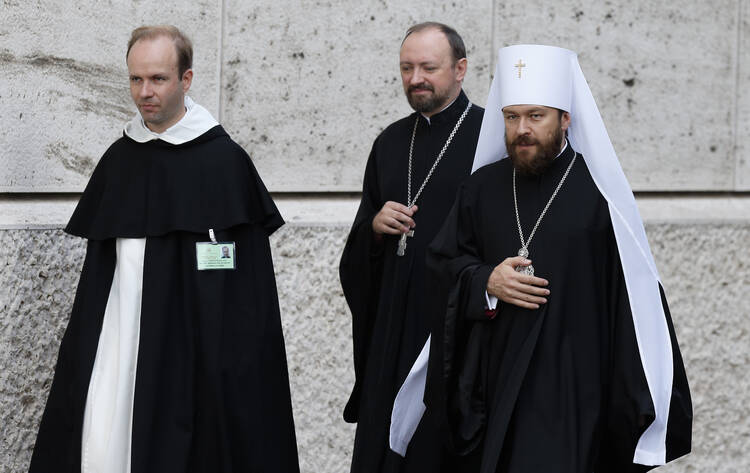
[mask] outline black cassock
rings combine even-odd
[[[508,158],[480,169],[462,186],[445,225],[427,250],[434,322],[425,401],[441,425],[450,432],[452,447],[464,456],[462,471],[517,473],[545,472],[572,473],[645,471],[651,468],[631,464],[639,436],[654,418],[654,409],[640,359],[625,282],[607,204],[592,179],[580,154],[528,247],[536,275],[549,280],[548,302],[535,311],[500,302],[494,319],[486,311],[485,289],[491,270],[506,258],[516,255],[521,246],[513,204],[512,163]],[[667,438],[667,461],[690,451],[692,407],[684,368],[663,291],[662,299],[672,341],[674,374]],[[518,208],[525,239],[529,234],[575,153],[569,145],[540,178],[517,176]]]
[[[88,247],[70,320],[61,344],[54,379],[37,438],[30,469],[31,473],[80,472],[82,429],[86,396],[116,262],[116,238],[146,238],[138,354],[133,415],[131,460],[133,473],[299,472],[284,345],[268,236],[284,223],[247,154],[233,141],[219,125],[195,139],[177,146],[158,140],[139,144],[125,136],[114,143],[100,161],[65,231],[88,239]],[[197,271],[195,242],[210,241],[208,231],[211,227],[219,242],[235,241],[237,269]]]
[[[340,267],[341,282],[353,319],[355,385],[344,412],[345,421],[358,423],[352,465],[352,472],[413,471],[435,471],[440,462],[439,437],[430,425],[429,414],[421,423],[404,461],[389,449],[389,427],[394,398],[429,335],[430,318],[424,309],[425,249],[442,224],[453,202],[458,185],[470,173],[484,109],[472,106],[417,203],[415,236],[408,238],[405,256],[396,256],[398,236],[385,236],[381,244],[374,242],[371,224],[374,216],[388,200],[406,204],[409,145],[417,113],[391,124],[375,140],[365,171],[362,200],[342,256]],[[430,124],[420,115],[413,152],[412,197],[415,195],[459,118],[470,102],[462,91],[460,96],[445,110],[433,116]]]

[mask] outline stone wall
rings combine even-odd
[[[576,50],[628,177],[636,191],[750,191],[750,165],[744,154],[750,140],[748,14],[745,0],[667,2],[637,1],[629,3],[570,0],[529,3],[524,0],[497,1],[401,2],[386,0],[371,4],[350,0],[335,2],[314,1],[243,2],[235,0],[154,3],[137,0],[118,2],[40,0],[35,2],[3,1],[0,28],[0,114],[8,123],[0,132],[0,192],[80,192],[97,160],[135,110],[128,98],[124,49],[132,26],[156,19],[178,25],[193,37],[195,48],[195,77],[192,95],[218,116],[232,136],[250,151],[272,192],[358,192],[363,166],[373,138],[387,124],[410,111],[401,90],[398,68],[398,48],[407,26],[429,18],[455,25],[467,43],[469,66],[465,87],[472,101],[484,103],[499,46],[529,42],[558,45]]]

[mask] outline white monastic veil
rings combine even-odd
[[[659,291],[659,277],[632,191],[620,165],[593,97],[574,52],[561,48],[536,45],[518,45],[500,49],[477,147],[472,172],[485,165],[507,157],[504,136],[504,121],[501,111],[506,105],[527,104],[547,105],[569,111],[571,119],[568,135],[571,146],[582,155],[593,179],[608,204],[626,283],[641,360],[655,410],[655,419],[638,441],[633,462],[645,465],[663,465],[666,461],[666,434],[673,379],[673,362],[671,341]],[[414,432],[422,414],[417,408],[403,414],[404,406],[421,393],[409,388],[416,376],[423,380],[427,362],[418,359],[396,398],[391,423],[391,449],[404,455],[410,438],[403,440],[404,433]],[[425,347],[429,351],[429,338]],[[425,390],[422,382],[421,396]]]

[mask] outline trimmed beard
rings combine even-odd
[[[424,113],[431,113],[438,110],[442,105],[446,103],[450,96],[450,91],[445,91],[445,93],[440,93],[436,92],[433,86],[429,84],[421,84],[416,86],[410,86],[407,91],[406,94],[409,105],[417,112]],[[429,96],[417,96],[412,93],[416,90],[428,90],[433,92],[433,94]]]
[[[561,128],[557,128],[550,140],[544,142],[531,138],[527,135],[520,136],[510,144],[506,135],[506,147],[510,158],[515,168],[521,175],[533,177],[543,174],[551,165],[555,158],[559,155],[563,140],[563,132]],[[540,147],[537,153],[527,159],[523,159],[517,154],[517,145],[528,145],[536,144]]]

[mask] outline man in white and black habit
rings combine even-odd
[[[139,112],[101,158],[65,231],[89,240],[70,320],[60,347],[54,378],[37,438],[30,467],[31,473],[135,473],[299,472],[282,330],[268,236],[285,223],[245,151],[231,139],[209,112],[185,95],[192,83],[192,47],[189,39],[173,26],[140,27],[132,32],[126,56],[131,94]],[[237,259],[219,260],[220,245],[226,246]]]
[[[439,438],[428,414],[420,425],[408,453],[394,446],[399,455],[389,449],[389,429],[394,399],[429,334],[429,318],[423,307],[425,299],[425,248],[437,232],[449,210],[460,182],[469,175],[484,109],[470,103],[461,88],[468,65],[464,43],[454,29],[438,23],[422,23],[409,28],[400,50],[400,70],[405,93],[414,113],[388,126],[375,140],[365,170],[362,199],[341,259],[340,279],[353,319],[355,385],[344,411],[345,421],[357,423],[351,472],[439,472],[441,452]]]
[[[428,250],[430,311],[435,314],[425,396],[426,408],[447,432],[451,448],[464,457],[456,471],[519,473],[546,473],[635,472],[648,470],[690,452],[692,409],[687,380],[664,293],[634,199],[574,52],[554,47],[522,45],[501,49],[477,148],[473,175],[461,186],[449,216]]]

